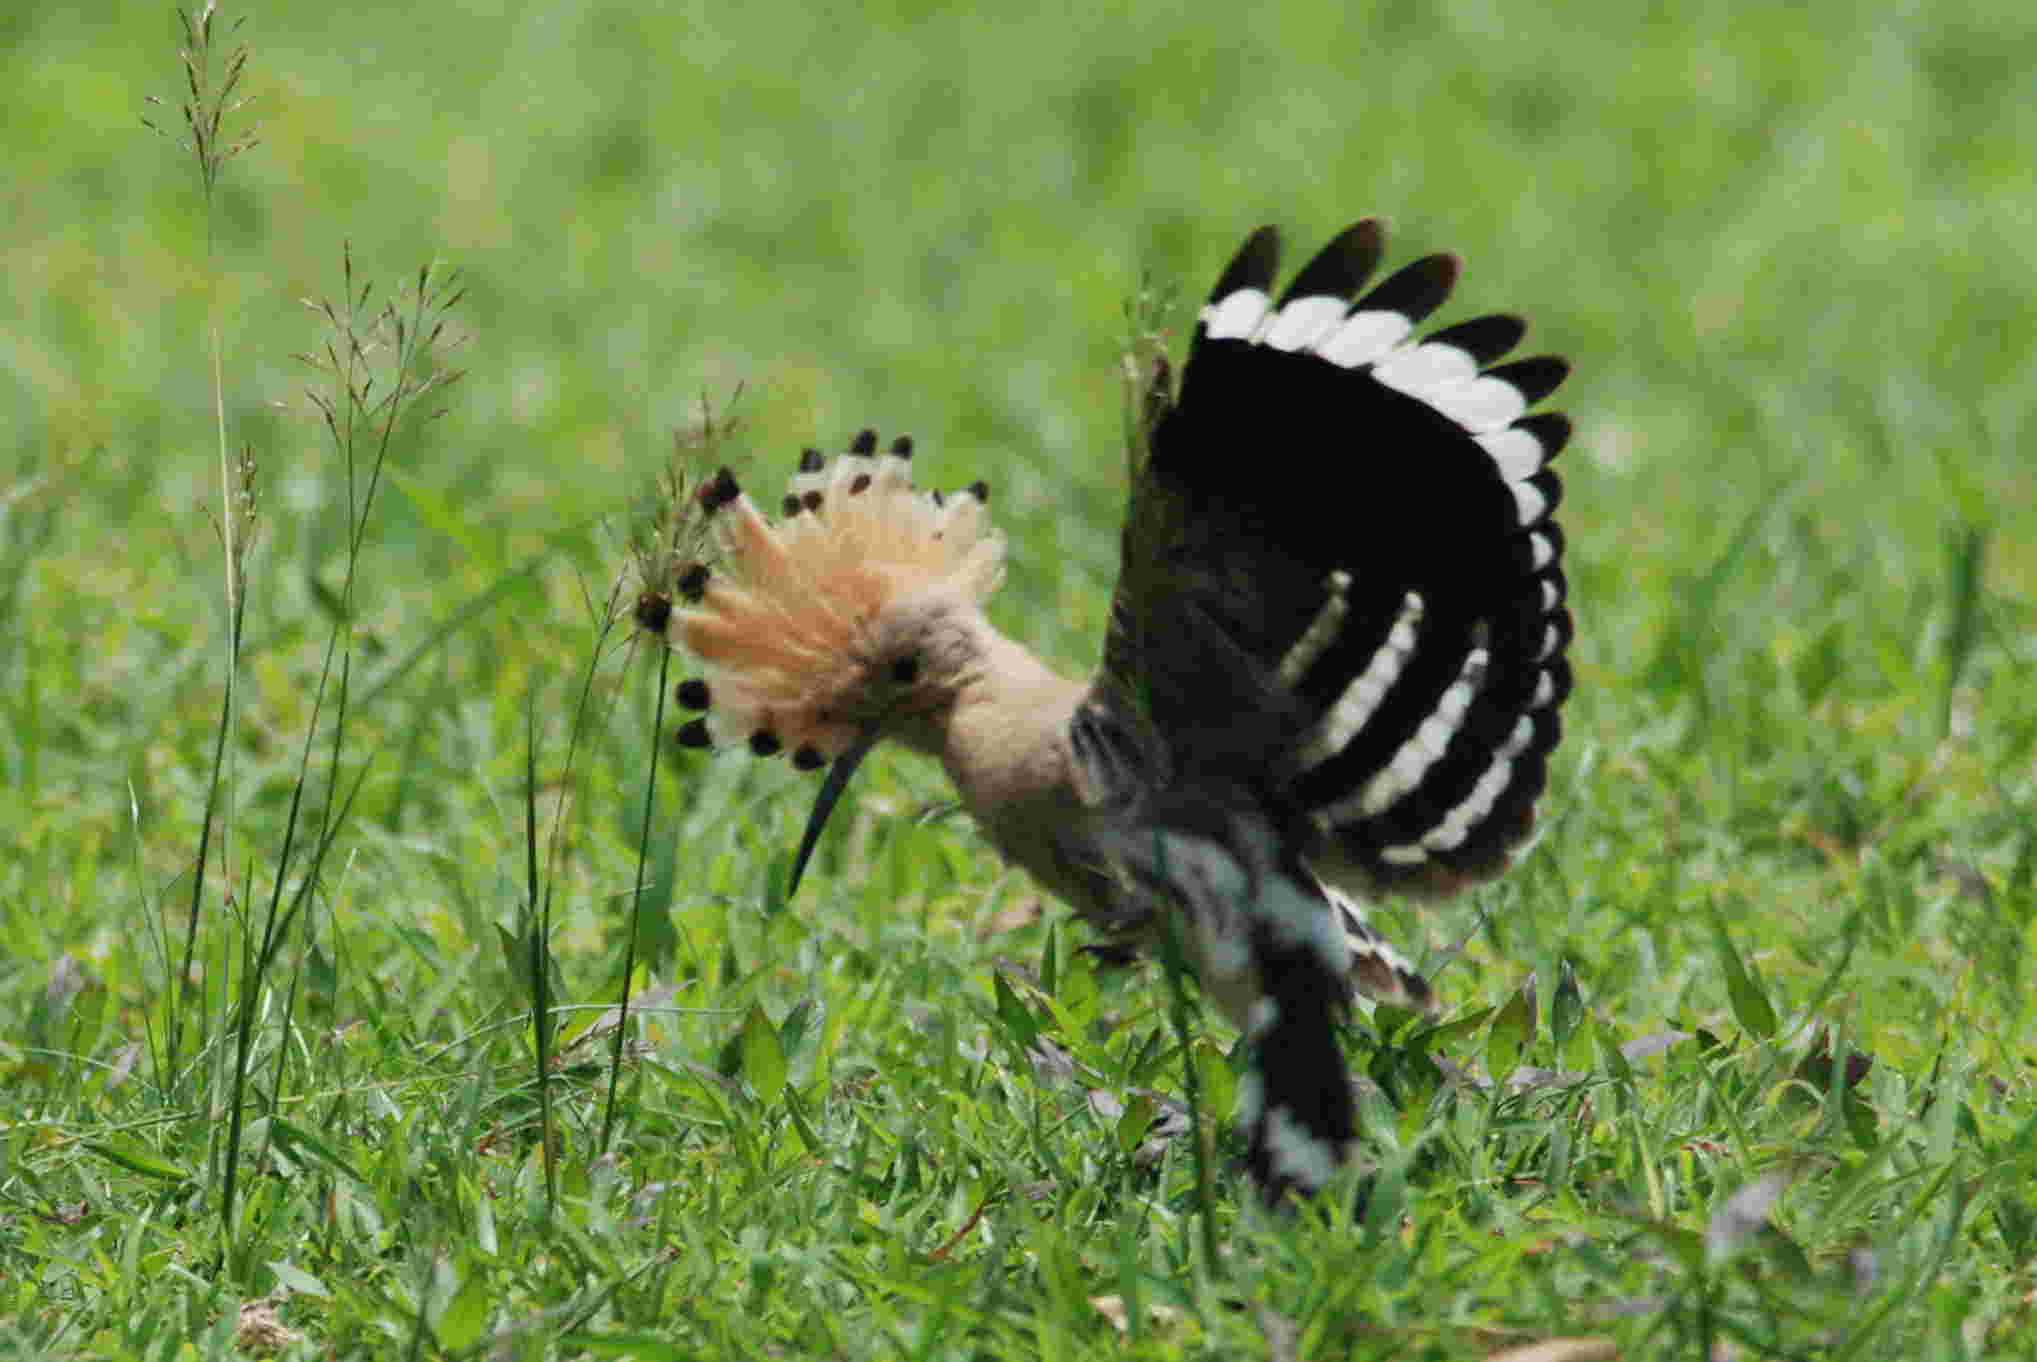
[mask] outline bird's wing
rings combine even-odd
[[[1566,362],[1547,356],[1496,364],[1521,341],[1526,324],[1511,315],[1481,316],[1417,338],[1413,332],[1446,299],[1459,271],[1454,256],[1423,257],[1364,292],[1385,251],[1382,225],[1366,220],[1339,235],[1275,298],[1279,235],[1265,227],[1246,242],[1203,307],[1176,398],[1156,374],[1136,437],[1141,443],[1099,693],[1138,707],[1176,769],[1204,768],[1217,780],[1273,789],[1310,836],[1309,860],[1330,884],[1357,892],[1447,893],[1499,872],[1530,832],[1570,682],[1563,537],[1551,519],[1561,486],[1547,466],[1570,434],[1563,415],[1528,412],[1567,375]]]

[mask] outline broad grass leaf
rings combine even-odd
[[[166,1181],[182,1182],[190,1180],[191,1173],[181,1165],[125,1141],[88,1140],[84,1142],[84,1148],[131,1172]]]
[[[275,1142],[300,1159],[308,1157],[346,1175],[355,1181],[364,1184],[368,1181],[319,1135],[283,1117],[269,1117],[269,1130]]]
[[[494,1296],[485,1272],[469,1270],[438,1320],[435,1331],[440,1344],[454,1353],[467,1351],[480,1341],[488,1321]]]
[[[1583,1014],[1581,991],[1570,959],[1566,958],[1560,962],[1558,985],[1551,1000],[1550,1021],[1558,1066],[1570,1063],[1569,1046],[1571,1040],[1578,1032],[1578,1026]]]
[[[760,1004],[753,1003],[745,1019],[741,1041],[743,1075],[762,1102],[775,1105],[785,1089],[787,1066],[784,1050],[778,1033]]]
[[[784,1091],[786,1110],[798,1137],[811,1156],[818,1158],[824,1158],[828,1151],[813,1129],[806,1114],[803,1103],[796,1088],[788,1086]]]
[[[1123,1106],[1115,1127],[1115,1141],[1121,1154],[1130,1155],[1143,1141],[1154,1119],[1156,1105],[1151,1097],[1141,1093],[1135,1094]]]
[[[1519,1064],[1536,1033],[1535,975],[1531,972],[1520,988],[1502,1007],[1494,1018],[1488,1036],[1486,1051],[1488,1072],[1495,1081],[1503,1083]]]
[[[1743,961],[1732,941],[1722,917],[1714,909],[1711,914],[1716,946],[1735,1018],[1745,1031],[1763,1040],[1773,1039],[1778,1025],[1776,1015],[1755,971]]]
[[[1039,1035],[1039,1023],[1030,1010],[1012,988],[1001,970],[992,974],[997,1015],[1011,1043],[1022,1053],[1032,1048]]]

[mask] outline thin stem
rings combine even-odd
[[[1211,1279],[1221,1280],[1225,1274],[1219,1253],[1213,1209],[1214,1196],[1204,1129],[1199,1073],[1191,1043],[1191,1011],[1185,981],[1190,971],[1179,936],[1179,914],[1169,911],[1157,914],[1162,926],[1160,945],[1170,995],[1169,1018],[1183,1059],[1184,1093],[1189,1112],[1192,1150],[1197,1190],[1197,1212],[1204,1256]],[[1164,876],[1166,859],[1165,839],[1156,829],[1154,836],[1157,861]]]
[[[542,892],[538,857],[536,749],[536,694],[532,692],[527,712],[526,769],[527,944],[527,966],[530,974],[537,1091],[540,1111],[540,1139],[547,1194],[547,1215],[557,1214],[557,1175],[549,1081],[551,1064],[550,1041],[550,1000],[548,984],[549,896]]]
[[[647,775],[640,832],[635,884],[632,896],[621,997],[612,1056],[610,1080],[599,1150],[605,1154],[609,1148],[615,1110],[616,1093],[622,1061],[635,959],[660,758],[659,737],[663,730],[663,714],[668,687],[671,650],[661,649],[649,768]]]

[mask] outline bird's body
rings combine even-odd
[[[721,550],[714,574],[692,573],[674,631],[708,669],[680,697],[706,714],[680,731],[689,746],[738,741],[812,769],[833,763],[799,863],[859,759],[884,738],[939,759],[991,844],[1114,941],[1136,945],[1173,926],[1206,992],[1247,1035],[1255,1059],[1241,1099],[1253,1173],[1269,1196],[1322,1185],[1355,1134],[1352,1096],[1334,1032],[1351,987],[1414,1009],[1432,1004],[1426,982],[1366,924],[1355,897],[1391,890],[1441,895],[1498,872],[1528,834],[1569,681],[1560,534],[1549,520],[1559,486],[1544,466],[1568,437],[1563,417],[1524,414],[1566,371],[1551,358],[1493,366],[1525,330],[1513,317],[1481,317],[1415,342],[1410,334],[1455,282],[1454,258],[1429,256],[1356,297],[1383,252],[1383,229],[1368,221],[1341,235],[1273,302],[1278,239],[1266,228],[1247,242],[1204,308],[1177,399],[1163,362],[1146,378],[1120,580],[1101,672],[1086,682],[1060,676],[990,624],[981,607],[1000,577],[1004,543],[988,525],[982,484],[947,498],[912,487],[909,440],[882,454],[868,431],[832,464],[809,450],[772,525],[724,472],[699,497]]]

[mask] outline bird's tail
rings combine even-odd
[[[1376,1002],[1427,1015],[1436,1015],[1442,1007],[1425,976],[1370,923],[1369,916],[1359,902],[1332,884],[1320,885],[1333,913],[1335,924],[1343,935],[1349,959],[1349,978],[1359,991]]]
[[[1336,1030],[1348,1003],[1351,953],[1343,921],[1332,913],[1314,877],[1286,847],[1289,842],[1244,792],[1182,790],[1169,791],[1139,817],[1106,829],[1106,850],[1118,873],[1143,895],[1169,902],[1206,994],[1215,994],[1240,1024],[1250,1051],[1237,1099],[1237,1124],[1247,1139],[1247,1167],[1266,1201],[1276,1204],[1292,1191],[1314,1195],[1340,1168],[1356,1135],[1355,1100]]]
[[[703,673],[678,687],[680,703],[703,713],[679,729],[680,744],[697,748],[741,742],[760,757],[787,752],[801,769],[819,769],[849,750],[858,738],[857,699],[868,685],[868,629],[887,603],[912,592],[945,585],[981,602],[1002,579],[1004,540],[988,521],[984,483],[948,495],[916,488],[910,474],[912,441],[902,436],[881,454],[875,432],[865,431],[833,461],[809,448],[789,483],[776,522],[762,514],[726,468],[698,488],[694,513],[703,519],[705,554],[677,574],[674,609],[656,625],[703,664]]]

